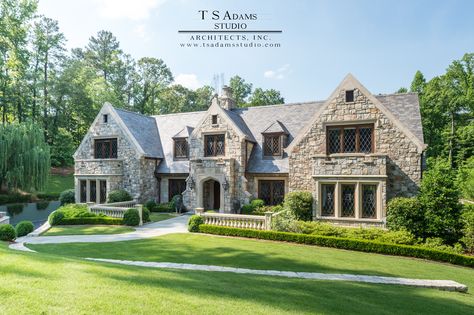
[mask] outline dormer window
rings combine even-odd
[[[346,90],[345,93],[345,102],[354,102],[354,90]]]
[[[104,114],[103,117],[103,123],[108,123],[108,114]]]
[[[211,120],[212,120],[212,124],[214,125],[218,124],[218,119],[217,115],[212,115]]]
[[[174,157],[177,159],[187,159],[189,156],[189,149],[188,142],[186,138],[177,138],[175,139],[174,140]]]
[[[264,156],[268,157],[281,156],[282,154],[282,134],[266,134],[264,135],[263,146],[263,150]]]

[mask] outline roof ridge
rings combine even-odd
[[[175,113],[161,114],[157,115],[153,115],[149,116],[149,117],[153,118],[165,116],[173,116],[189,114],[204,113],[208,110],[203,110],[201,111],[183,112]]]
[[[128,110],[125,109],[112,106],[115,110],[117,110],[128,113],[138,115],[136,116],[141,116],[147,118],[149,118],[154,119],[152,118],[154,117],[150,116],[136,112]]]
[[[303,102],[287,103],[279,104],[267,105],[255,106],[241,107],[233,109],[232,110],[232,111],[249,109],[250,108],[264,108],[282,106],[293,106],[309,104],[325,102],[325,100],[319,100],[317,101],[309,101]]]
[[[408,95],[406,94],[412,95],[416,95],[419,93],[415,92],[398,92],[396,93],[379,94],[374,95],[375,97],[382,96],[389,96],[404,95]]]

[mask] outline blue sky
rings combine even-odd
[[[58,21],[68,40],[67,48],[82,47],[87,44],[89,37],[103,29],[112,31],[120,41],[122,49],[136,58],[150,56],[163,59],[173,72],[177,82],[191,88],[206,84],[212,84],[213,75],[223,73],[226,81],[236,73],[258,87],[279,89],[287,102],[295,102],[325,99],[348,72],[352,72],[372,93],[392,93],[400,87],[409,85],[416,70],[420,70],[429,78],[443,73],[452,60],[461,58],[464,53],[474,52],[474,19],[470,16],[474,9],[474,1],[424,1],[420,0],[402,1],[375,0],[343,1],[281,0],[220,0],[130,0],[39,0],[39,12]],[[281,29],[284,33],[272,35],[272,40],[281,44],[280,48],[182,48],[178,43],[187,42],[188,35],[176,33],[180,29],[210,29],[213,22],[200,20],[198,10],[214,10],[257,14],[257,21],[245,21],[250,29]]]

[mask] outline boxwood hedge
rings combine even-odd
[[[267,240],[281,241],[320,246],[382,254],[420,258],[449,263],[470,267],[474,267],[474,257],[450,253],[438,250],[408,245],[390,244],[373,241],[335,237],[293,233],[272,231],[266,231],[226,227],[201,224],[198,232],[218,235],[233,236],[262,239]]]

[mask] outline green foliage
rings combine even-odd
[[[248,204],[244,204],[241,208],[241,214],[249,214],[253,213],[254,209],[254,208],[250,203]]]
[[[47,208],[49,206],[50,202],[51,201],[40,201],[36,203],[36,206],[38,210],[43,210]]]
[[[158,205],[155,201],[156,200],[151,199],[149,200],[144,203],[144,207],[146,207],[149,211],[153,212]]]
[[[292,211],[289,210],[284,208],[284,211],[273,217],[272,222],[272,229],[277,231],[296,232],[301,232],[300,228],[298,224],[297,219],[295,215]]]
[[[60,127],[52,136],[52,141],[54,145],[51,148],[51,166],[69,166],[74,164],[73,155],[77,147],[76,146],[72,135],[69,131],[64,128]]]
[[[281,241],[326,247],[330,247],[342,249],[359,251],[391,255],[412,257],[444,262],[463,266],[474,267],[474,257],[467,256],[439,250],[426,248],[417,246],[381,243],[376,241],[362,240],[324,236],[283,232],[232,228],[228,227],[201,224],[198,232],[219,235],[243,237],[277,241]]]
[[[182,211],[184,207],[182,197],[182,195],[176,195],[172,197],[171,203],[173,206],[173,210],[180,212]]]
[[[245,107],[247,102],[248,97],[251,93],[252,89],[252,85],[251,83],[247,83],[244,79],[237,75],[236,75],[231,78],[230,77],[229,86],[231,88],[233,97],[238,107]]]
[[[51,226],[59,225],[64,218],[65,217],[64,212],[60,211],[61,210],[56,210],[51,213],[48,218],[48,221]]]
[[[31,200],[31,195],[29,194],[12,193],[10,194],[4,194],[0,195],[0,205],[14,203],[23,203],[30,202]]]
[[[19,124],[4,124],[0,126],[0,159],[3,163],[0,163],[0,184],[6,185],[10,190],[15,189],[20,189],[28,191],[34,190],[40,190],[44,188],[50,171],[50,157],[49,146],[45,143],[43,130],[38,125],[26,123]]]
[[[471,157],[466,161],[462,164],[458,170],[456,181],[457,185],[461,191],[462,197],[467,199],[474,200],[474,157]]]
[[[312,219],[312,208],[313,198],[311,192],[303,191],[296,191],[288,193],[285,197],[284,204],[284,208],[292,212],[298,220],[303,220],[308,221]]]
[[[431,161],[430,169],[424,173],[418,198],[424,210],[425,216],[425,237],[441,237],[446,243],[451,244],[455,243],[460,238],[460,216],[462,207],[459,201],[460,194],[458,188],[455,184],[455,174],[448,162],[441,160]]]
[[[110,203],[126,201],[131,201],[132,199],[132,197],[127,191],[123,190],[114,190],[110,192],[109,193],[108,198],[108,202]]]
[[[204,222],[202,217],[198,215],[195,215],[191,216],[188,222],[188,230],[191,232],[199,232],[199,228]]]
[[[271,212],[276,213],[284,210],[283,206],[281,205],[277,205],[275,206],[265,206],[257,207],[252,213],[252,214],[259,215],[263,215],[267,212]]]
[[[0,240],[5,241],[11,241],[15,240],[16,236],[16,234],[15,230],[11,224],[2,224],[4,225],[0,225]]]
[[[15,227],[15,229],[17,237],[21,237],[26,235],[34,231],[34,226],[32,222],[30,221],[20,221]]]
[[[66,218],[62,219],[60,224],[63,225],[118,225],[122,225],[124,224],[123,219],[104,216],[96,216],[94,217],[76,217]]]
[[[419,246],[438,250],[443,251],[460,254],[462,254],[464,251],[462,247],[459,243],[457,243],[453,246],[449,246],[445,244],[443,239],[438,237],[436,238],[428,238],[421,244]]]
[[[7,211],[12,214],[18,214],[22,212],[24,207],[24,204],[9,204],[11,205],[7,205]]]
[[[134,208],[132,208],[125,211],[123,218],[123,222],[125,225],[132,226],[138,226],[140,222],[140,218],[138,210]]]
[[[283,104],[285,99],[281,96],[280,92],[274,89],[264,90],[261,88],[256,88],[252,94],[249,99],[250,106],[257,106],[268,105]]]
[[[265,205],[263,200],[261,199],[254,199],[248,204],[244,204],[241,208],[241,214],[257,214],[256,211],[260,208],[264,207]]]
[[[425,227],[424,216],[425,218],[424,210],[417,198],[404,198],[400,197],[398,198],[394,198],[389,201],[387,205],[387,227],[392,230],[398,231],[399,230],[406,230],[412,233],[417,237],[424,237],[425,231]]]
[[[72,204],[70,203],[75,203],[75,190],[73,189],[63,191],[60,195],[59,200],[61,204],[61,205]]]
[[[61,193],[39,193],[36,195],[38,199],[43,200],[53,201],[54,200],[59,200],[60,194]]]
[[[150,220],[150,212],[148,208],[146,207],[142,207],[142,219],[143,223],[151,221]]]
[[[471,253],[474,253],[474,205],[465,205],[463,211],[462,215],[463,231],[463,236],[461,239],[465,246],[467,251]]]

